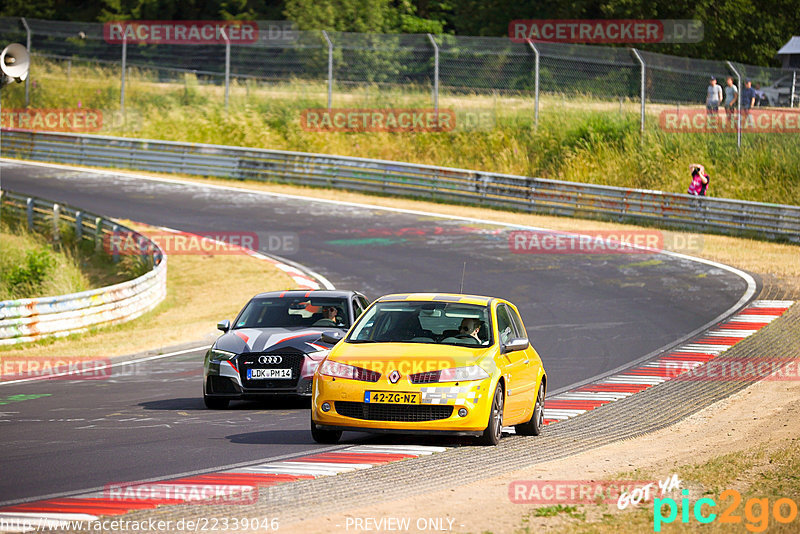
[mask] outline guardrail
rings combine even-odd
[[[2,149],[5,156],[34,160],[238,179],[269,181],[407,196],[555,215],[609,219],[622,222],[643,223],[698,231],[776,239],[800,243],[800,207],[606,186],[381,160],[261,149],[101,136],[9,130],[3,132]]]
[[[102,250],[108,236],[123,233],[135,239],[143,239],[153,253],[147,257],[152,269],[138,278],[107,287],[71,294],[49,297],[0,301],[0,346],[34,341],[44,337],[57,337],[85,331],[92,327],[129,321],[152,309],[166,297],[167,266],[166,256],[156,244],[139,233],[109,219],[58,203],[0,190],[0,209],[4,218],[9,217],[27,222],[29,230],[51,233],[55,241],[59,241],[62,233],[68,228],[72,228],[76,240],[92,241],[96,250]]]

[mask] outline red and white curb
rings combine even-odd
[[[682,374],[706,363],[783,315],[794,302],[781,300],[763,300],[754,302],[737,314],[723,322],[697,339],[672,350],[656,359],[620,373],[555,396],[545,401],[546,424],[570,418],[603,405],[626,397],[655,385],[678,377]]]
[[[102,516],[118,516],[135,510],[152,509],[163,505],[200,504],[198,496],[225,501],[226,496],[233,496],[233,504],[244,495],[253,496],[252,502],[257,498],[259,489],[303,479],[312,479],[339,474],[444,451],[447,447],[403,445],[358,445],[339,450],[316,453],[296,458],[259,464],[218,472],[151,482],[137,482],[109,485],[105,491],[20,504],[0,508],[0,532],[24,532],[60,528],[81,529],[80,524],[97,520]],[[160,493],[161,497],[154,497],[153,493]]]

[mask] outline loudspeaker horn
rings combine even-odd
[[[4,48],[0,56],[0,71],[9,78],[19,83],[23,81],[27,78],[30,64],[30,56],[26,48],[22,45],[17,43],[13,43]]]

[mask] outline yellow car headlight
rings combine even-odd
[[[377,372],[346,364],[325,359],[326,360],[319,366],[318,371],[321,375],[330,376],[336,378],[343,378],[371,382],[377,382],[381,375]]]
[[[484,369],[476,365],[471,365],[473,366],[442,369],[439,373],[438,382],[450,382],[479,380],[487,378],[490,376]]]

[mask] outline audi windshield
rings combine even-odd
[[[323,328],[328,327],[349,328],[348,300],[344,298],[254,298],[246,305],[233,325],[233,329],[246,328],[268,328],[272,327],[289,328],[297,327],[306,328],[312,327]]]

